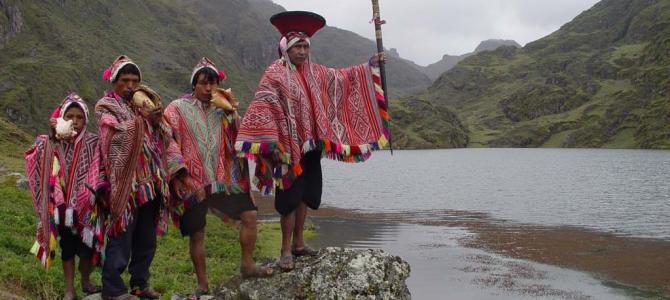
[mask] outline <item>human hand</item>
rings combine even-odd
[[[217,89],[214,93],[211,101],[215,106],[223,109],[228,112],[236,112],[239,107],[239,101],[232,92],[231,88],[226,89]]]
[[[380,63],[380,62],[385,63],[386,61],[385,55],[384,52],[379,52],[371,57],[369,61],[370,66],[377,67],[379,67]]]
[[[102,208],[102,209],[106,210],[109,208],[107,204],[111,196],[111,187],[109,183],[106,182],[99,185],[98,185],[97,189],[94,189],[94,188],[87,185],[87,189],[88,187],[94,194],[95,204]]]
[[[163,108],[161,107],[149,107],[145,105],[145,106],[140,109],[140,114],[147,120],[148,120],[151,125],[154,126],[158,125],[163,115]]]
[[[277,162],[281,162],[282,160],[282,155],[281,151],[277,148],[276,147],[272,154],[272,157],[273,161]]]
[[[178,198],[182,199],[189,193],[190,189],[190,187],[188,183],[188,176],[185,172],[181,172],[176,175],[177,177],[172,180],[170,184],[171,184],[172,190],[176,195]]]

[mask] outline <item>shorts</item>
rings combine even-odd
[[[203,229],[206,224],[206,215],[209,208],[216,209],[232,219],[239,220],[242,212],[252,210],[257,210],[257,208],[252,201],[249,194],[236,194],[228,195],[224,193],[216,193],[199,203],[188,208],[185,212],[180,221],[180,230],[183,236],[189,236]]]
[[[83,243],[81,237],[78,235],[73,233],[72,229],[61,226],[59,226],[59,243],[61,250],[61,259],[64,261],[68,261],[74,258],[75,255],[82,259],[90,259],[93,253],[93,250]]]
[[[285,190],[275,189],[275,209],[282,215],[286,215],[292,212],[297,208],[301,201],[305,203],[311,209],[318,209],[321,203],[322,190],[323,182],[322,183],[321,155],[320,151],[317,150],[306,153],[301,160],[301,164],[303,171],[301,175],[296,178],[290,188]]]

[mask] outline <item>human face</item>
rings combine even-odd
[[[112,83],[114,91],[125,99],[130,99],[134,90],[136,89],[139,84],[140,80],[139,76],[132,74],[121,74],[115,82]]]
[[[291,62],[296,66],[301,66],[307,59],[309,55],[310,51],[310,45],[305,40],[298,42],[288,49],[287,53]]]
[[[199,74],[195,84],[193,88],[195,96],[198,100],[203,101],[210,101],[212,97],[212,92],[218,85],[217,81],[213,81],[207,80],[205,73]]]
[[[69,107],[62,118],[67,121],[72,119],[74,129],[78,134],[82,131],[86,124],[86,119],[85,114],[82,109],[77,106],[72,105],[74,106]]]

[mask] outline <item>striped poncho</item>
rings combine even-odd
[[[155,200],[165,201],[169,194],[167,179],[165,153],[171,134],[169,126],[163,121],[155,129],[116,93],[110,92],[96,103],[95,112],[99,127],[102,168],[101,176],[98,188],[108,186],[111,193],[105,201],[109,211],[109,216],[107,234],[115,236],[124,231],[132,221],[138,207]],[[157,231],[161,235],[167,228],[167,213],[165,209],[161,209],[157,220],[158,224]],[[159,207],[165,208],[165,204]]]
[[[207,189],[206,193],[248,194],[250,187],[249,174],[247,160],[235,155],[234,144],[239,124],[239,116],[235,114],[229,114],[220,108],[205,104],[198,100],[193,95],[188,94],[170,103],[166,108],[164,115],[171,127],[173,134],[167,153],[169,174],[171,178],[181,170],[185,170],[189,175],[190,185],[194,190]],[[188,200],[196,200],[193,198],[172,201],[171,206],[177,215],[181,215],[185,209],[194,204]],[[177,222],[179,218],[172,218]]]
[[[31,251],[40,260],[44,267],[49,267],[54,258],[59,226],[63,226],[81,237],[83,243],[94,250],[94,261],[98,258],[104,242],[102,224],[92,193],[86,186],[95,186],[98,176],[98,136],[84,130],[73,142],[51,140],[45,135],[38,136],[35,142],[25,154],[26,168],[26,173],[35,208],[39,219],[37,227],[36,242]]]

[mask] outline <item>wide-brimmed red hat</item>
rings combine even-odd
[[[326,20],[321,16],[315,13],[306,11],[286,11],[274,15],[270,18],[270,22],[275,26],[282,36],[286,36],[289,32],[301,32],[305,34],[309,37],[312,37],[315,33],[326,25]]]

